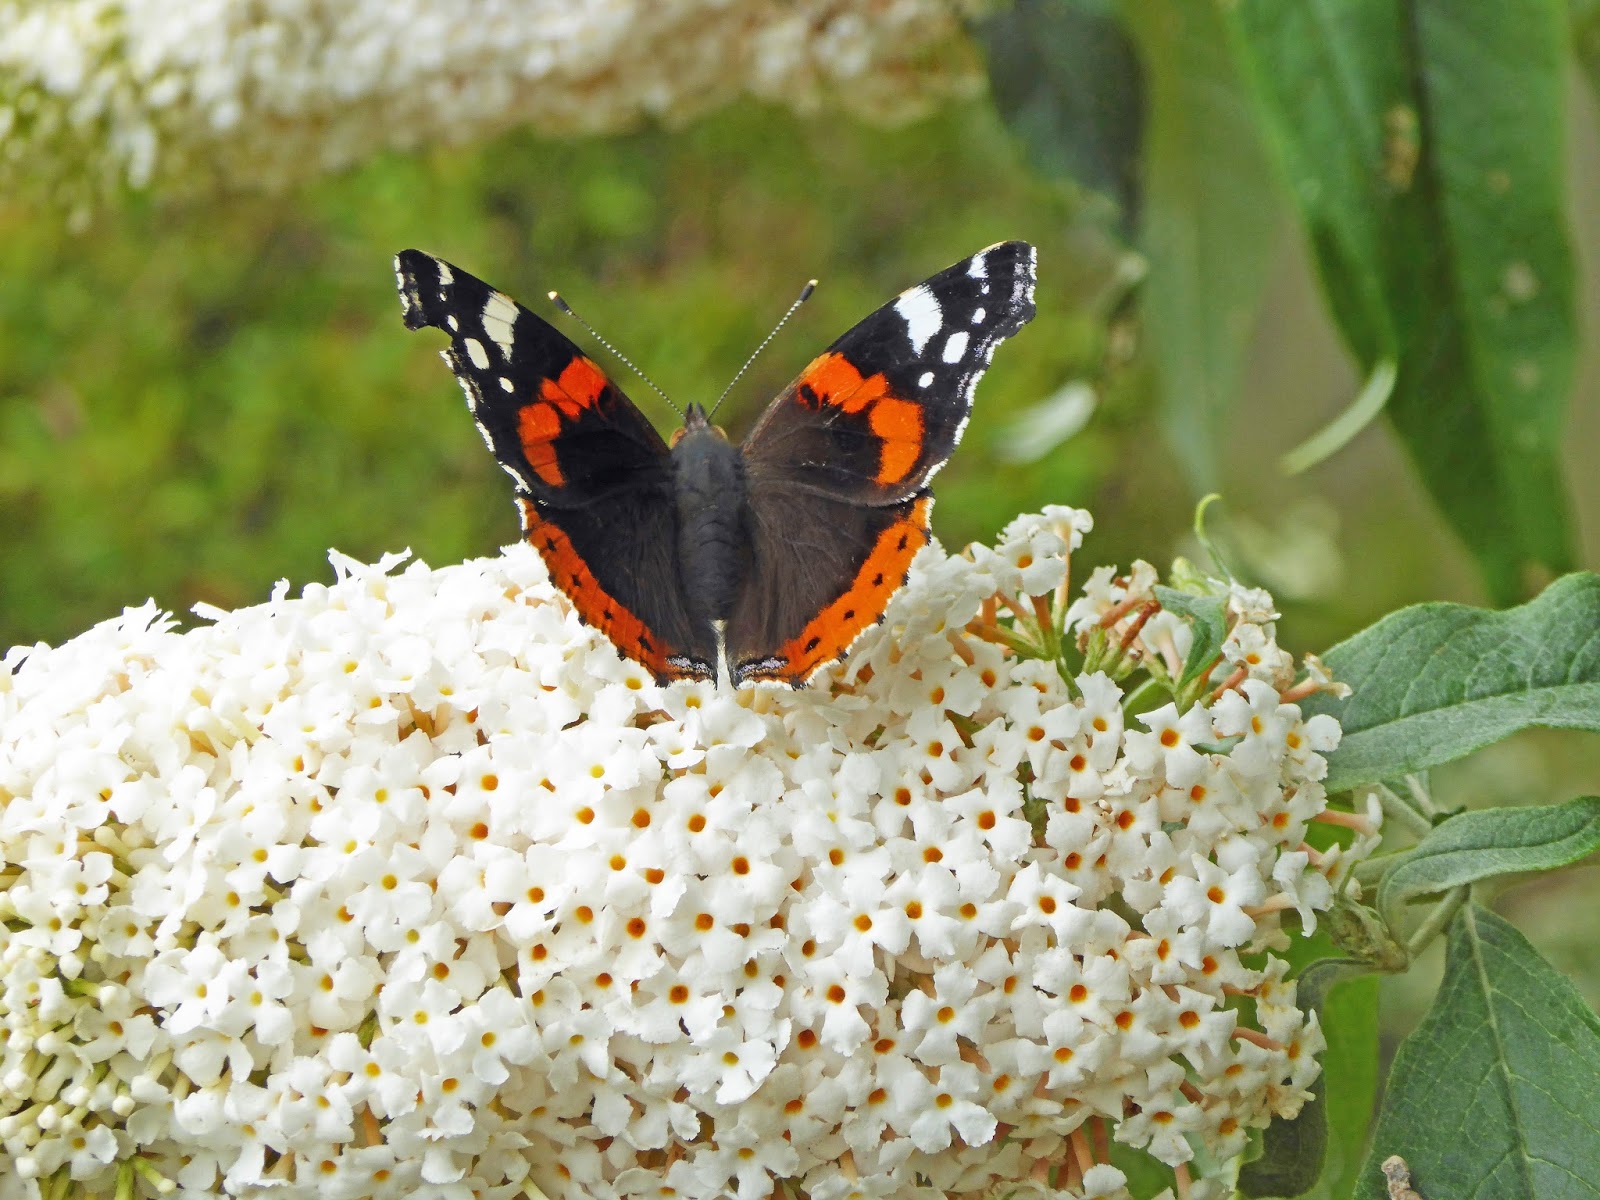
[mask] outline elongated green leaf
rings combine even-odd
[[[1501,875],[1556,869],[1570,864],[1600,848],[1600,797],[1582,797],[1561,805],[1495,809],[1461,813],[1440,825],[1385,877],[1378,894],[1378,907],[1388,915],[1412,899]]]
[[[1574,358],[1573,270],[1563,207],[1566,35],[1562,0],[1304,0],[1242,0],[1227,11],[1312,243],[1333,314],[1366,371],[1392,357],[1399,369],[1387,412],[1431,494],[1478,560],[1490,592],[1503,603],[1519,597],[1528,564],[1565,570],[1571,559],[1566,496],[1557,463]]]
[[[1125,0],[1121,8],[1142,56],[1150,86],[1149,125],[1145,156],[1146,212],[1144,246],[1150,265],[1144,291],[1146,335],[1159,377],[1163,431],[1195,491],[1213,491],[1221,473],[1220,447],[1239,382],[1242,357],[1256,320],[1270,255],[1284,215],[1249,93],[1240,79],[1217,6],[1185,0]]]
[[[1158,585],[1155,589],[1156,595],[1163,608],[1187,618],[1193,632],[1191,647],[1177,683],[1182,688],[1207,670],[1220,652],[1227,633],[1226,624],[1225,602],[1221,596],[1199,596]]]
[[[1571,983],[1544,961],[1515,928],[1482,907],[1468,905],[1451,924],[1444,980],[1429,1014],[1397,1052],[1356,1200],[1385,1200],[1387,1194],[1378,1164],[1397,1153],[1410,1165],[1413,1187],[1430,1200],[1593,1200],[1600,1195],[1600,1018],[1585,1005]]]
[[[1114,16],[1112,0],[1022,0],[979,21],[973,30],[988,59],[991,94],[1009,129],[1020,139],[1035,167],[1045,174],[1066,177],[1108,196],[1116,204],[1125,236],[1136,227],[1140,209],[1138,166],[1144,115],[1143,81],[1134,48]]]
[[[1329,790],[1400,776],[1447,762],[1531,726],[1600,730],[1600,575],[1576,574],[1559,579],[1532,602],[1501,612],[1443,603],[1418,605],[1392,614],[1330,650],[1325,658],[1335,675],[1355,690],[1347,701],[1318,694],[1302,704],[1306,712],[1333,712],[1345,730],[1342,743],[1329,757]]]

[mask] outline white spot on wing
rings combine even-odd
[[[433,259],[437,267],[440,283],[448,285],[453,283],[453,273],[449,265],[441,260]]]
[[[916,354],[921,354],[929,340],[942,326],[942,315],[937,299],[926,287],[919,285],[902,293],[895,302],[895,310],[906,321],[908,337]]]
[[[969,276],[976,279],[986,279],[986,260],[987,250],[974,256],[970,261],[968,269]]]
[[[986,311],[983,307],[979,307],[974,312],[971,319],[971,323],[975,325],[982,323],[986,315]]]
[[[448,315],[446,321],[448,328],[452,333],[459,329],[459,323],[457,319],[454,315]]]
[[[1031,245],[1027,247],[1026,266],[1018,271],[1013,293],[1013,303],[1020,305],[1032,303],[1036,269],[1037,251]]]
[[[490,361],[487,353],[481,342],[473,338],[465,338],[462,343],[472,364],[480,370],[488,369]]]
[[[960,362],[965,353],[968,344],[969,336],[963,329],[951,334],[945,344],[942,356],[946,363],[954,364]]]
[[[502,375],[499,379],[499,383],[502,389],[508,393],[514,391],[514,385],[511,379]]]
[[[500,292],[492,292],[482,312],[482,323],[489,336],[500,348],[504,356],[509,359],[512,353],[513,329],[517,316],[516,304]]]
[[[933,371],[926,371],[918,378],[918,386],[925,389],[931,385],[936,377]]]

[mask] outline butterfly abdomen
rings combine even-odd
[[[746,511],[747,487],[742,457],[739,450],[697,416],[697,411],[691,407],[687,428],[672,450],[678,518],[678,544],[681,579],[693,612],[715,622],[729,618],[747,572],[749,556]]]

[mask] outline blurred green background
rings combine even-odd
[[[490,552],[517,533],[506,480],[483,448],[432,338],[402,329],[389,260],[412,245],[448,257],[548,314],[542,294],[554,287],[681,402],[714,398],[810,275],[822,278],[818,292],[736,388],[723,413],[735,434],[828,340],[899,290],[990,241],[1019,236],[1039,245],[1039,318],[995,357],[963,445],[939,480],[936,532],[950,546],[990,536],[1016,512],[1056,501],[1094,509],[1091,561],[1165,560],[1190,551],[1193,495],[1165,434],[1130,270],[1142,261],[1116,237],[1097,198],[1036,173],[987,98],[953,104],[904,129],[803,118],[752,103],[723,110],[687,128],[565,142],[516,133],[473,148],[385,156],[282,197],[249,193],[184,200],[136,193],[72,233],[56,211],[0,202],[0,636],[7,643],[59,640],[150,596],[179,613],[200,599],[227,607],[262,600],[273,582],[326,579],[329,546],[367,559],[406,545],[432,564]],[[1270,257],[1258,313],[1252,314],[1219,478],[1225,504],[1210,520],[1242,569],[1279,593],[1291,641],[1322,645],[1405,603],[1442,597],[1484,603],[1469,557],[1441,520],[1380,423],[1306,476],[1285,477],[1277,458],[1345,407],[1361,384],[1324,311],[1305,249],[1279,196],[1253,198]],[[1569,197],[1580,254],[1584,335],[1567,448],[1584,562],[1600,561],[1600,483],[1588,459],[1600,436],[1596,250],[1600,141],[1588,108],[1579,108]],[[1054,446],[1018,421],[1071,382],[1088,383],[1099,401],[1082,429]],[[674,416],[621,367],[617,378],[665,429]]]
[[[953,545],[989,535],[1019,510],[1051,500],[1085,503],[1120,469],[1117,425],[1136,426],[1138,400],[1038,463],[1001,466],[1008,420],[1073,376],[1096,371],[1106,348],[1103,320],[1092,304],[1121,251],[1077,222],[1068,191],[1032,176],[986,103],[955,106],[907,130],[812,122],[766,107],[729,108],[688,129],[558,143],[516,133],[476,148],[381,158],[287,198],[240,195],[189,202],[138,196],[76,235],[50,213],[0,206],[0,524],[4,528],[0,631],[8,642],[61,639],[150,595],[180,611],[199,599],[229,607],[262,599],[275,579],[325,579],[329,546],[366,559],[405,545],[433,564],[489,553],[517,535],[508,482],[482,446],[432,335],[410,335],[401,325],[390,258],[413,245],[458,262],[556,320],[543,294],[554,287],[681,403],[713,401],[810,275],[823,284],[731,396],[722,416],[735,433],[842,329],[917,280],[988,243],[1017,236],[1040,243],[1040,318],[984,385],[968,443],[941,479],[938,532]],[[1176,528],[1187,522],[1183,489],[1157,481],[1173,512],[1140,500],[1141,519]],[[617,379],[665,430],[676,417],[620,366]]]

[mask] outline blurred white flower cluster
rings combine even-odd
[[[100,170],[108,179],[143,187],[155,177],[210,178],[268,186],[365,159],[383,147],[466,141],[524,124],[546,134],[609,132],[648,118],[680,121],[744,95],[806,110],[824,104],[881,120],[913,116],[937,98],[977,87],[982,76],[958,36],[960,15],[981,6],[977,0],[450,0],[0,0],[0,176]]]
[[[192,1196],[346,1197],[767,1198],[778,1179],[809,1200],[994,1196],[1024,1185],[1078,1198],[1127,1195],[1112,1140],[1167,1163],[1177,1196],[1222,1195],[1218,1171],[1255,1129],[1302,1106],[1324,1039],[1285,978],[1286,928],[1309,928],[1374,834],[1370,818],[1324,812],[1322,752],[1339,737],[1329,718],[1302,719],[1291,698],[1327,684],[1274,645],[1270,597],[1233,586],[1214,589],[1227,629],[1198,702],[1125,715],[1123,682],[1175,677],[1198,634],[1155,600],[1153,571],[1096,572],[1073,603],[1066,576],[1088,514],[1057,508],[1013,522],[995,548],[922,551],[885,621],[808,691],[656,685],[574,617],[530,547],[440,570],[334,559],[339,579],[181,631],[149,605],[55,647],[14,648],[0,664],[0,1196],[7,1200],[176,1185]],[[1311,850],[1306,827],[1324,818],[1357,828],[1354,847]],[[1075,675],[1062,664],[1085,645],[1104,669]]]

